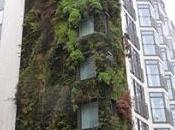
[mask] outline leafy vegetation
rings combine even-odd
[[[16,130],[77,130],[76,112],[79,107],[79,104],[85,101],[89,101],[94,98],[97,98],[99,102],[100,129],[105,130],[130,130],[132,127],[130,109],[131,108],[129,94],[126,96],[127,84],[125,71],[124,54],[122,40],[122,36],[120,12],[120,5],[119,0],[38,0],[32,1],[30,0],[26,0],[26,7],[23,38],[20,75],[20,78],[18,86],[18,91],[16,95],[17,103],[17,113]],[[103,24],[104,22],[101,16],[104,12],[108,14],[108,30],[106,33],[102,31],[79,39],[79,27],[83,19],[90,16],[94,16],[97,22],[96,27],[100,30],[104,30]],[[97,68],[97,76],[92,79],[82,81],[77,79],[77,70],[79,67],[85,60],[89,56],[93,57]],[[116,100],[116,106],[117,114],[114,114],[108,109],[110,104],[111,99]],[[112,52],[114,61],[116,63],[113,63],[105,56],[108,51]],[[121,111],[117,110],[121,107]]]

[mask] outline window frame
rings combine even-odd
[[[167,106],[166,108],[165,96],[163,92],[149,92],[149,94],[150,106],[152,115],[151,113],[152,117],[153,124],[154,123],[160,124],[163,123],[167,123],[167,117],[166,110]],[[153,109],[155,109],[156,112],[156,109],[163,109],[164,111],[165,117],[165,121],[155,121],[154,118]],[[152,102],[151,98],[162,98],[163,102],[163,108],[156,108],[152,108]],[[151,94],[161,94],[161,96],[151,96]]]

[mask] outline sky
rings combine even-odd
[[[171,20],[173,20],[174,24],[175,22],[175,0],[163,0],[165,3],[166,10],[168,15]]]

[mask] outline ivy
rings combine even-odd
[[[112,0],[108,1],[104,0],[37,0],[34,2],[29,2],[32,0],[27,0],[24,24],[24,28],[21,60],[20,77],[18,85],[18,90],[16,95],[17,103],[17,113],[16,130],[77,130],[77,123],[75,119],[76,112],[79,108],[79,104],[89,101],[92,99],[97,98],[99,103],[99,117],[101,129],[114,130],[131,130],[131,124],[126,115],[122,113],[124,111],[125,113],[130,112],[130,107],[128,99],[122,99],[123,94],[127,88],[127,80],[126,82],[124,51],[122,41],[122,34],[120,12],[120,5],[119,0]],[[95,61],[97,76],[91,79],[80,81],[77,76],[78,72],[77,70],[87,57],[92,57]],[[85,18],[91,16],[96,16],[95,19],[98,23],[94,26],[100,31],[82,38],[79,38],[79,26],[84,18]],[[122,107],[123,110],[113,115],[109,109],[111,99],[118,101],[120,100],[118,107]],[[103,25],[103,18],[99,16],[106,11],[109,16],[109,29],[107,34],[105,33]],[[114,64],[108,59],[106,54],[109,50],[113,55],[113,60]],[[119,105],[123,103],[126,104],[127,108]],[[119,116],[121,113],[123,116]]]

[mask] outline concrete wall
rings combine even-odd
[[[3,17],[2,22],[2,29],[0,45],[0,130],[15,130],[16,110],[15,100],[16,86],[18,82],[19,73],[20,59],[20,46],[22,39],[22,28],[24,12],[24,0],[5,0],[3,13],[4,14],[0,16]]]

